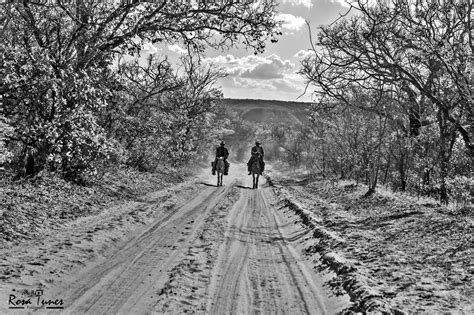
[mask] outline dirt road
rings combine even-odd
[[[323,314],[335,313],[346,302],[329,296],[320,279],[302,253],[303,245],[308,233],[291,212],[281,209],[271,187],[262,178],[260,190],[250,190],[251,179],[245,175],[245,168],[232,169],[233,175],[225,177],[224,187],[214,187],[214,178],[205,175],[195,183],[196,188],[185,193],[179,190],[172,192],[178,195],[182,193],[183,200],[170,207],[163,207],[161,197],[150,201],[139,211],[153,211],[151,222],[145,224],[139,233],[122,236],[122,240],[102,255],[75,265],[66,270],[62,266],[59,278],[46,286],[49,296],[60,297],[64,300],[64,314],[90,314],[173,313],[196,312],[216,314],[250,313]],[[98,234],[89,238],[90,245],[108,238],[99,233],[112,233],[100,229],[92,230],[87,232]],[[38,280],[50,269],[46,263],[34,278]],[[125,211],[117,216],[122,220],[132,212]],[[55,241],[51,240],[47,243],[50,249]],[[71,243],[82,244],[78,233],[79,242]],[[74,251],[73,245],[68,250]]]

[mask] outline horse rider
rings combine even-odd
[[[212,166],[212,175],[216,175],[215,174],[217,163],[217,161],[219,157],[223,157],[224,159],[225,166],[224,175],[228,175],[229,163],[227,160],[229,153],[228,149],[225,147],[225,143],[226,142],[222,141],[220,142],[220,146],[216,148],[215,159],[215,160]]]
[[[264,156],[264,151],[260,141],[256,139],[255,145],[251,150],[251,155],[250,159],[247,164],[248,166],[248,175],[251,175],[251,166],[254,160],[257,159],[260,164],[261,168],[260,176],[264,170],[265,164],[263,160]]]

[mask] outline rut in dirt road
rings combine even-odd
[[[70,313],[77,313],[102,314],[140,312],[145,311],[152,302],[154,290],[158,284],[163,284],[168,276],[167,272],[174,264],[184,249],[190,246],[189,242],[209,210],[217,205],[225,190],[218,191],[209,187],[203,191],[188,204],[178,209],[174,209],[158,220],[143,233],[131,240],[103,263],[82,274],[75,283],[69,284],[65,294],[65,300],[74,302],[65,309]]]
[[[247,189],[242,184],[248,178],[226,177],[225,187],[214,187],[205,183],[182,205],[159,213],[153,222],[137,236],[132,236],[103,261],[88,264],[70,280],[57,284],[55,290],[67,303],[65,312],[71,314],[88,314],[173,313],[196,312],[211,314],[223,314],[250,313],[323,314],[335,312],[334,300],[322,287],[321,280],[302,255],[302,240],[309,234],[291,212],[285,212],[278,207],[278,199],[271,188],[263,181],[262,188],[257,190]]]
[[[305,231],[294,231],[288,235],[271,204],[272,197],[269,187],[261,190],[248,190],[243,192],[239,201],[234,205],[224,243],[219,256],[219,265],[216,271],[212,304],[209,308],[212,314],[249,313],[261,312],[294,314],[309,313],[324,314],[328,312],[324,304],[323,290],[318,285],[299,255],[290,243],[306,235]],[[286,225],[294,225],[292,221]]]

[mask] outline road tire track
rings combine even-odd
[[[273,193],[267,185],[264,189],[243,191],[241,197],[233,207],[230,216],[224,242],[219,253],[218,264],[212,280],[208,308],[210,314],[272,313],[301,314],[315,313],[324,314],[331,312],[325,306],[326,301],[321,285],[314,276],[314,272],[306,265],[298,252],[291,244],[306,234],[302,231],[294,228],[294,219],[283,218],[278,212],[276,205],[272,205],[272,201],[276,201]]]
[[[235,169],[237,176],[229,176],[224,187],[215,187],[203,182],[202,188],[195,187],[196,195],[190,198],[186,204],[168,208],[161,205],[158,199],[152,201],[145,207],[152,212],[156,206],[155,219],[137,235],[123,238],[123,243],[109,251],[107,257],[84,263],[84,267],[75,269],[77,273],[56,284],[48,294],[61,297],[66,302],[64,314],[126,314],[161,313],[171,314],[193,312],[212,314],[233,314],[266,313],[293,314],[322,314],[335,313],[334,300],[323,287],[321,281],[304,258],[302,252],[304,239],[308,231],[291,211],[284,212],[276,195],[264,179],[260,189],[254,190],[244,186],[249,177],[244,177],[245,168]]]
[[[100,265],[96,266],[81,277],[63,294],[66,301],[73,301],[65,310],[69,313],[109,314],[114,313],[128,313],[128,311],[145,309],[151,304],[148,300],[152,298],[149,294],[151,288],[157,284],[164,283],[168,276],[167,271],[188,246],[189,241],[206,215],[227,192],[229,188],[217,189],[208,187],[188,204],[176,209],[172,209],[165,217],[159,220],[139,236],[134,238]]]

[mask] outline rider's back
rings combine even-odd
[[[216,157],[224,157],[226,160],[229,154],[228,150],[227,149],[227,148],[221,146],[216,148]]]
[[[251,155],[254,156],[258,156],[258,154],[260,158],[263,158],[264,154],[263,148],[261,147],[254,146],[251,151]]]

